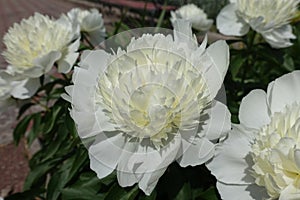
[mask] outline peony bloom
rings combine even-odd
[[[150,194],[170,163],[176,160],[183,167],[190,165],[194,166],[204,163],[213,156],[215,146],[213,142],[230,129],[230,114],[226,106],[214,99],[221,86],[228,67],[229,57],[229,47],[224,41],[219,41],[206,48],[206,40],[199,47],[196,38],[192,36],[191,25],[185,21],[179,20],[175,23],[174,38],[170,35],[154,34],[156,35],[145,34],[138,39],[133,38],[125,50],[120,49],[112,55],[102,50],[85,51],[81,57],[80,68],[75,68],[73,79],[74,85],[66,88],[68,94],[63,97],[72,103],[71,115],[77,126],[79,136],[83,139],[89,138],[89,145],[90,167],[96,172],[98,177],[102,178],[110,174],[116,169],[119,184],[124,187],[137,183],[146,194]]]
[[[226,35],[241,36],[246,35],[250,27],[257,32],[261,34],[266,41],[274,48],[282,48],[287,47],[292,45],[289,39],[295,39],[295,36],[292,32],[292,28],[289,24],[290,21],[294,16],[297,10],[297,6],[300,0],[231,0],[231,3],[223,8],[217,17],[216,24],[218,29],[221,33]]]
[[[95,46],[99,45],[105,39],[106,35],[106,31],[104,26],[104,22],[102,16],[102,14],[96,9],[91,9],[90,11],[86,10],[82,10],[78,8],[73,8],[75,9],[70,10],[67,14],[72,23],[77,24],[79,24],[80,28],[81,31],[86,33],[91,41],[91,43]]]
[[[213,20],[209,19],[207,19],[207,16],[205,12],[194,4],[188,4],[181,7],[174,12],[175,11],[171,11],[171,22],[173,23],[178,19],[184,19],[190,22],[191,23],[193,28],[197,30],[204,31],[208,31],[212,25],[213,24]]]
[[[16,23],[9,29],[3,39],[6,49],[3,53],[3,55],[8,64],[7,72],[14,76],[22,77],[22,79],[31,78],[36,78],[50,71],[55,62],[58,66],[58,72],[68,73],[78,57],[78,53],[75,53],[79,46],[79,39],[75,38],[79,36],[79,28],[73,27],[71,23],[64,17],[63,17],[56,21],[51,19],[47,16],[44,16],[36,12],[35,15],[30,17],[27,19],[23,19],[20,24]]]
[[[243,99],[241,104],[239,113],[240,125],[236,125],[230,133],[227,139],[216,147],[216,153],[214,158],[207,166],[216,177],[218,181],[217,186],[223,200],[233,200],[276,199],[283,200],[300,199],[300,131],[300,71],[295,71],[279,78],[269,84],[267,94],[262,90],[254,90]]]

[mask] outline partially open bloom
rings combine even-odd
[[[20,24],[16,23],[8,30],[3,39],[6,49],[3,53],[3,55],[8,64],[7,72],[14,76],[22,77],[23,79],[30,78],[36,78],[50,71],[54,64],[57,63],[59,72],[65,73],[69,71],[76,60],[78,56],[77,50],[79,46],[79,39],[75,38],[79,36],[79,28],[74,27],[64,16],[58,20],[51,20],[48,16],[44,16],[36,12],[35,15],[21,21]]]
[[[218,180],[217,187],[223,199],[227,200],[252,199],[276,199],[283,200],[300,199],[300,71],[295,71],[279,78],[269,84],[267,94],[262,90],[254,90],[247,95],[242,101],[239,113],[240,125],[236,125],[226,140],[217,147],[215,158],[207,165]]]
[[[83,139],[88,138],[89,145],[88,149],[92,168],[99,178],[103,178],[116,169],[120,186],[130,186],[137,183],[146,194],[150,194],[170,163],[176,160],[182,166],[203,164],[214,155],[214,141],[230,129],[230,115],[226,106],[214,99],[221,86],[228,67],[229,46],[223,41],[219,41],[206,48],[206,39],[199,47],[196,38],[192,36],[191,26],[188,22],[179,20],[175,25],[174,38],[170,35],[156,34],[145,34],[138,39],[133,38],[125,50],[120,49],[112,55],[102,50],[90,51],[85,51],[81,58],[80,68],[75,68],[73,79],[74,85],[66,88],[68,95],[63,97],[72,103],[71,115],[77,125],[78,134]]]
[[[208,31],[212,25],[213,24],[213,20],[211,19],[207,19],[207,16],[205,12],[194,4],[188,4],[181,7],[174,12],[175,11],[171,11],[171,22],[173,23],[178,19],[183,19],[189,21],[194,29],[202,31]]]
[[[297,10],[297,6],[300,0],[231,0],[231,3],[223,8],[217,17],[217,21],[216,22],[218,30],[225,35],[242,36],[248,33],[250,27],[257,32],[261,34],[264,38],[272,47],[277,48],[282,48],[287,47],[292,45],[289,39],[295,39],[295,36],[292,32],[292,28],[289,24],[290,21],[294,16]]]
[[[71,10],[67,13],[67,14],[72,23],[81,25],[80,26],[80,30],[86,34],[89,38],[92,44],[95,46],[99,45],[105,38],[106,34],[106,31],[104,26],[104,22],[102,16],[102,14],[96,9],[86,10],[82,10],[79,8],[75,8]]]

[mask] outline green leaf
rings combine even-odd
[[[105,198],[105,200],[117,199],[122,200],[134,200],[137,195],[139,191],[137,184],[135,187],[130,187],[125,189],[125,188],[120,187],[118,183],[115,183],[109,190],[106,195]]]
[[[30,102],[28,103],[27,103],[21,106],[19,110],[17,119],[19,119],[31,106],[36,105],[34,103]]]
[[[175,200],[188,200],[192,199],[192,192],[191,187],[189,183],[185,183],[175,198]]]
[[[52,175],[52,176],[49,182],[47,190],[47,200],[57,200],[60,195],[61,191],[67,182],[69,173],[68,171],[60,171]]]
[[[215,187],[212,187],[203,192],[198,195],[197,194],[197,198],[199,198],[203,200],[218,200],[218,199]]]
[[[30,122],[34,115],[28,115],[24,117],[17,125],[13,132],[14,141],[16,145],[18,145],[20,141],[20,139],[24,136],[26,132]]]
[[[137,195],[138,195],[139,191],[137,184],[136,186],[132,188],[129,192],[126,192],[128,193],[119,199],[121,200],[134,200]]]
[[[48,162],[42,163],[34,168],[30,171],[25,181],[24,186],[24,190],[27,190],[31,188],[36,185],[39,185],[45,179],[47,174],[56,164],[60,162],[60,159],[54,159]]]
[[[84,166],[88,163],[89,159],[86,149],[85,149],[81,148],[83,149],[76,151],[79,153],[77,153],[73,163],[72,163],[70,171],[68,180],[72,179]]]
[[[245,57],[241,54],[237,54],[239,55],[234,56],[231,61],[230,67],[230,71],[232,75],[233,79],[237,79],[236,78],[241,68],[244,64],[247,59],[247,57]]]
[[[111,184],[115,181],[116,181],[116,174],[117,173],[113,172],[111,174],[102,179],[101,178],[101,183],[107,186]]]
[[[283,67],[290,72],[295,70],[295,65],[293,60],[292,57],[287,54],[285,54],[284,57]]]
[[[62,200],[92,200],[103,199],[103,195],[99,194],[96,194],[92,192],[92,191],[87,188],[67,188],[62,190]]]
[[[99,180],[94,172],[84,172],[86,173],[82,173],[76,183],[62,190],[62,199],[65,200],[74,200],[79,199],[77,200],[90,199],[102,199],[105,197],[102,195],[96,193],[100,190],[101,186],[100,180]]]
[[[115,183],[109,190],[104,199],[105,200],[109,200],[120,199],[124,196],[126,195],[126,190],[118,185],[118,183]]]
[[[41,188],[36,188],[34,189],[29,190],[22,192],[13,194],[9,196],[5,197],[5,200],[31,200],[36,199],[35,197],[45,192],[45,189]]]
[[[36,139],[39,134],[41,130],[42,125],[41,122],[41,117],[40,113],[35,113],[32,118],[33,124],[32,129],[29,131],[27,139],[29,147],[31,145],[34,140],[35,139]]]
[[[77,132],[74,121],[73,120],[69,114],[67,114],[65,119],[66,125],[66,126],[68,130],[71,134],[72,135],[77,137]]]
[[[58,116],[59,118],[59,114],[62,109],[62,107],[60,106],[56,106],[50,111],[52,112],[48,112],[45,117],[46,122],[44,128],[44,130],[45,134],[46,134],[52,131],[53,128],[56,122],[57,118]]]
[[[141,196],[140,195],[139,200],[153,200],[157,199],[156,196],[157,198],[157,193],[155,190],[153,191],[152,192],[149,196],[147,196],[143,194],[143,196]]]

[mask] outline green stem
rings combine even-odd
[[[83,41],[87,42],[87,43],[91,49],[92,49],[96,48],[94,46],[88,38],[86,34],[87,33],[82,32]]]

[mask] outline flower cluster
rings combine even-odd
[[[3,41],[6,48],[2,54],[8,65],[6,69],[0,71],[0,108],[10,105],[13,99],[30,99],[32,104],[39,104],[43,96],[47,103],[40,116],[36,115],[20,123],[19,130],[32,123],[34,134],[30,140],[44,131],[43,140],[51,134],[61,133],[66,129],[73,134],[68,138],[63,136],[63,140],[73,140],[71,145],[72,151],[78,147],[86,150],[86,161],[82,158],[84,154],[73,158],[80,160],[78,170],[84,169],[83,164],[87,162],[100,180],[115,172],[120,186],[125,187],[136,185],[147,195],[151,194],[170,165],[175,162],[181,167],[202,165],[207,167],[217,179],[217,188],[223,200],[256,199],[283,200],[300,199],[300,72],[296,66],[300,61],[294,61],[299,48],[283,50],[275,50],[271,48],[285,48],[293,45],[292,39],[296,39],[291,23],[295,17],[299,0],[232,0],[220,12],[216,19],[216,27],[211,28],[214,21],[208,18],[204,11],[192,3],[170,12],[171,19],[166,22],[175,29],[166,34],[158,33],[158,27],[139,34],[140,29],[121,33],[105,41],[106,31],[101,13],[97,9],[85,10],[75,8],[55,19],[38,13],[13,25],[4,36]],[[242,36],[231,41],[235,49],[230,57],[230,47],[223,39],[213,43],[210,36],[217,28],[223,35]],[[74,180],[76,168],[67,163],[66,168],[70,167],[62,177],[69,180]],[[225,91],[231,96],[229,104],[225,106],[226,96],[222,88],[224,80],[233,90]],[[212,31],[200,39],[192,31]],[[260,89],[268,84],[267,91],[254,88],[261,83]],[[232,123],[230,109],[233,116],[240,124]],[[44,179],[48,181],[49,171],[56,171],[48,169]],[[55,123],[63,123],[62,128],[55,127]],[[50,181],[45,187],[53,187],[54,183]],[[55,145],[55,151],[65,145]],[[121,41],[127,44],[122,46],[116,43]],[[61,114],[65,119],[55,120]],[[273,68],[262,69],[260,65],[265,66]],[[272,75],[265,78],[267,71]],[[25,113],[26,106],[19,113]],[[62,160],[72,154],[65,154]],[[50,119],[49,124],[42,124]],[[72,174],[71,178],[63,177]],[[125,38],[129,32],[131,37]],[[270,55],[275,52],[277,56]],[[190,187],[185,185],[183,189]]]
[[[80,42],[80,23],[84,20],[88,23],[88,27],[83,29],[85,31],[96,31],[101,30],[102,35],[93,35],[93,40],[102,41],[105,34],[105,28],[103,28],[103,22],[101,14],[95,11],[90,14],[88,11],[82,11],[74,9],[68,13],[69,17],[63,14],[59,19],[52,19],[47,16],[36,13],[27,19],[23,19],[20,23],[15,23],[4,36],[3,41],[6,48],[2,54],[8,64],[7,69],[1,71],[1,91],[0,95],[2,100],[7,99],[11,96],[18,99],[25,99],[29,98],[36,92],[40,85],[38,80],[41,76],[45,75],[51,71],[55,64],[59,73],[69,73],[79,55],[78,50]],[[74,13],[80,14],[79,20]]]

